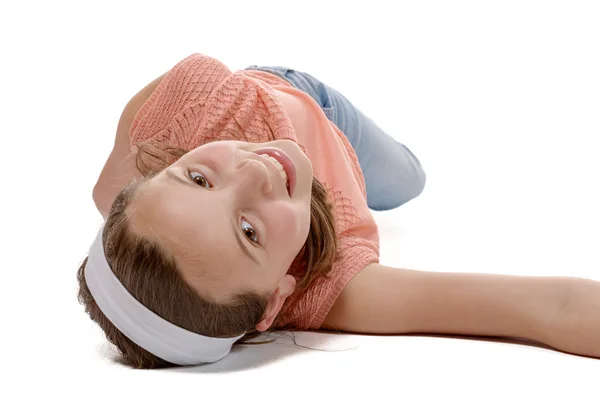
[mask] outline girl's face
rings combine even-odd
[[[286,139],[263,143],[250,143],[239,141],[218,141],[203,145],[189,152],[141,187],[130,208],[130,219],[135,229],[145,235],[157,238],[172,250],[184,277],[197,291],[218,301],[226,301],[233,295],[249,288],[265,293],[275,288],[303,246],[309,233],[311,193],[313,170],[309,159],[295,142]]]

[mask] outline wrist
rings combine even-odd
[[[541,341],[560,350],[572,353],[596,357],[600,357],[600,282],[588,279],[578,278],[562,278],[560,294],[554,311],[544,324],[543,328],[539,333]]]

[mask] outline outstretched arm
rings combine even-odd
[[[600,283],[592,280],[562,277],[534,277],[480,274],[427,272],[387,267],[379,264],[370,264],[354,277],[344,289],[329,313],[321,328],[360,333],[384,334],[424,333],[454,334],[524,338],[544,343],[560,350],[577,354],[600,357]]]

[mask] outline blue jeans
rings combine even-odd
[[[426,180],[426,175],[421,164],[414,154],[405,146],[395,140],[376,125],[374,121],[366,116],[339,92],[323,83],[309,74],[284,67],[267,67],[253,65],[245,69],[252,70],[260,70],[272,73],[288,81],[296,88],[303,91],[312,97],[322,109],[327,118],[335,124],[345,135],[356,152],[365,180],[368,207],[372,209],[382,211],[396,208],[416,197],[423,191]]]

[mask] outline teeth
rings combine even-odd
[[[287,187],[288,182],[287,175],[283,167],[278,161],[278,160],[266,154],[261,154],[261,156],[267,159],[272,162],[280,173],[281,176],[284,181],[284,182]]]

